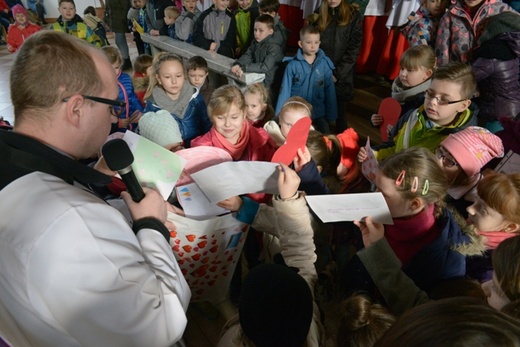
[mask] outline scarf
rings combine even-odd
[[[246,149],[249,142],[249,136],[250,138],[249,130],[250,126],[248,122],[244,121],[240,134],[239,138],[236,144],[231,144],[226,138],[216,131],[214,127],[210,129],[211,135],[212,146],[224,149],[231,155],[233,161],[237,161],[241,159],[243,154]]]
[[[507,239],[518,235],[518,233],[512,233],[500,231],[478,231],[477,233],[485,238],[485,243],[486,249],[488,249],[492,250],[496,249],[501,242]]]
[[[411,218],[397,218],[393,219],[394,225],[385,225],[385,237],[393,250],[402,263],[404,268],[408,265],[410,261],[421,249],[430,244],[438,237],[441,231],[435,224],[435,219],[433,214],[434,204],[430,204],[427,208]]]
[[[187,82],[185,82],[180,92],[179,96],[177,100],[173,100],[164,90],[160,85],[156,86],[153,91],[152,96],[153,94],[154,103],[160,108],[166,110],[180,119],[183,119],[190,102],[193,97],[195,92],[193,87]]]
[[[425,92],[429,87],[431,83],[431,78],[428,79],[420,84],[413,87],[407,87],[403,86],[398,76],[393,82],[392,87],[391,97],[397,100],[399,103],[404,104],[407,100]]]

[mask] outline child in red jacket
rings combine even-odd
[[[41,27],[37,25],[30,22],[26,10],[20,5],[18,4],[12,7],[12,11],[15,21],[16,22],[9,26],[7,37],[7,48],[10,53],[13,53],[17,51],[28,37],[41,29]]]

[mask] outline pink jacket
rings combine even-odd
[[[251,126],[249,128],[249,142],[240,160],[251,161],[270,161],[276,149],[276,146],[264,129]],[[212,130],[204,135],[202,135],[192,140],[191,145],[192,147],[203,146],[212,146],[221,148],[226,150],[220,146],[214,146],[219,141],[214,141],[214,136]]]
[[[506,11],[514,11],[510,6],[498,0],[485,0],[473,18],[464,10],[461,0],[451,0],[451,7],[443,16],[440,20],[436,42],[435,50],[437,58],[437,66],[441,66],[451,61],[456,61],[465,63],[471,60],[471,53],[477,44],[477,41],[483,29],[483,22],[486,18],[500,13]]]
[[[31,35],[41,30],[41,27],[35,24],[27,22],[27,26],[21,30],[16,23],[10,25],[7,36],[7,48],[10,53],[16,52],[21,46],[26,39]]]

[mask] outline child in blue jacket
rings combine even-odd
[[[117,124],[113,124],[112,130],[114,131],[124,132],[127,130],[136,130],[138,121],[142,114],[143,107],[136,94],[135,93],[131,78],[128,74],[124,73],[121,69],[123,62],[122,56],[117,48],[113,46],[105,46],[101,48],[114,68],[117,76],[119,91],[118,99],[125,102],[125,108],[119,116]]]
[[[338,116],[335,88],[333,78],[334,64],[319,47],[320,43],[320,34],[318,28],[314,26],[306,26],[300,30],[300,40],[298,43],[300,47],[296,55],[288,64],[285,70],[280,93],[276,107],[275,114],[278,114],[282,107],[289,97],[294,96],[300,96],[309,102],[312,106],[313,113],[312,116],[313,123],[317,130],[325,134],[330,134],[330,129],[329,125],[333,125]]]

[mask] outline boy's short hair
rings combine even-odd
[[[174,6],[169,6],[164,9],[164,12],[167,17],[171,17],[175,19],[179,17],[180,13],[178,8]]]
[[[277,0],[264,0],[259,3],[259,10],[263,13],[269,13],[274,12],[278,13],[279,8],[280,6],[280,2]]]
[[[447,64],[439,67],[433,72],[432,77],[432,81],[436,79],[439,80],[448,81],[456,83],[460,85],[460,93],[462,98],[467,99],[471,99],[475,93],[477,84],[475,75],[470,65],[458,62],[451,62]]]
[[[187,62],[187,71],[193,70],[200,69],[204,70],[207,73],[209,71],[207,61],[201,56],[192,56]]]
[[[153,58],[151,55],[147,54],[140,54],[135,60],[133,64],[134,72],[142,74],[146,73],[147,69],[153,64]]]
[[[74,8],[76,8],[76,6],[74,0],[59,0],[58,6],[61,6],[62,3],[69,3],[73,4]]]
[[[400,66],[409,70],[416,69],[423,67],[429,69],[434,70],[436,61],[435,54],[433,50],[430,46],[426,45],[419,45],[408,48],[401,56],[400,61]]]
[[[316,27],[318,26],[310,25],[305,25],[300,31],[300,40],[303,40],[303,37],[308,34],[320,34],[319,29]]]
[[[118,63],[121,65],[123,62],[122,56],[117,48],[113,46],[105,46],[101,48],[101,49],[107,57],[110,63],[113,64]]]
[[[91,16],[96,16],[96,12],[94,7],[93,6],[89,6],[86,8],[85,9],[83,13],[84,15],[89,14],[93,15]]]
[[[262,23],[266,25],[268,29],[270,29],[274,30],[274,18],[271,16],[267,14],[261,14],[263,15],[259,15],[255,20],[255,23]]]

